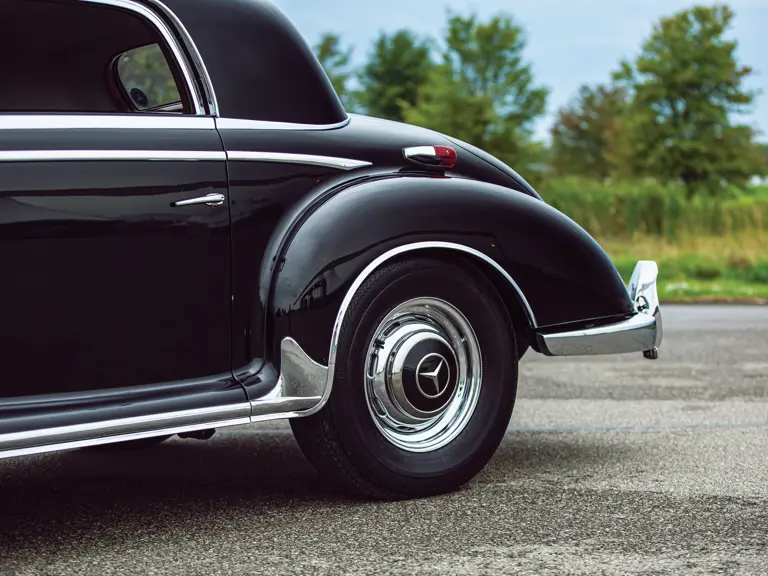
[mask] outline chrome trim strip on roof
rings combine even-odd
[[[350,170],[372,165],[372,162],[350,159],[315,155],[287,153],[269,152],[231,151],[226,153],[229,161],[249,161],[264,162],[287,163],[328,167],[337,169]]]
[[[194,79],[190,70],[189,65],[175,36],[162,19],[145,5],[138,3],[133,0],[81,0],[83,1],[98,4],[107,5],[131,11],[138,14],[148,20],[161,34],[175,57],[185,79],[192,100],[196,115],[204,115],[205,111],[202,105],[202,101],[198,86]]]
[[[225,152],[207,151],[145,150],[14,150],[12,151],[0,151],[0,162],[69,161],[222,161],[226,160]]]
[[[0,130],[46,130],[69,129],[150,129],[163,130],[182,129],[215,130],[215,122],[213,118],[177,115],[144,114],[140,113],[126,114],[0,114]]]
[[[307,131],[332,130],[341,128],[347,126],[350,122],[352,118],[348,117],[344,120],[334,124],[321,125],[279,122],[252,120],[228,118],[216,118],[216,125],[219,130],[284,130]]]
[[[408,252],[426,249],[440,249],[453,250],[465,253],[477,258],[492,266],[513,287],[525,308],[532,328],[537,328],[537,323],[532,309],[520,287],[508,273],[495,261],[484,253],[467,246],[450,242],[436,241],[425,241],[399,246],[386,252],[369,263],[354,281],[348,290],[341,304],[334,324],[329,353],[329,362],[327,374],[327,383],[322,400],[317,404],[321,407],[325,405],[332,391],[339,337],[346,313],[357,291],[366,279],[387,260]]]
[[[153,6],[170,20],[181,36],[183,41],[188,49],[192,60],[192,65],[196,68],[200,75],[200,79],[207,97],[208,113],[213,116],[219,116],[218,102],[213,84],[204,61],[193,39],[179,18],[164,4],[159,0],[146,0]]]

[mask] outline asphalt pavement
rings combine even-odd
[[[639,355],[550,360],[531,353],[523,359],[518,402],[505,440],[486,470],[461,492],[435,498],[393,503],[361,502],[336,493],[305,461],[285,423],[221,430],[208,442],[175,439],[149,450],[110,453],[77,451],[0,461],[0,575],[108,575],[399,574],[404,575],[503,574],[768,574],[768,307],[728,306],[665,306],[665,338],[659,361],[647,361]]]

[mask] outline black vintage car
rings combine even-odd
[[[7,457],[120,442],[147,443],[174,436],[206,438],[213,429],[289,417],[298,442],[311,462],[342,485],[375,498],[424,496],[455,489],[475,476],[493,455],[507,428],[515,399],[519,360],[529,349],[550,356],[638,352],[655,359],[662,336],[654,262],[640,262],[628,287],[600,246],[577,224],[547,204],[515,171],[482,150],[433,131],[347,113],[311,50],[287,19],[271,4],[259,0],[61,0],[2,0],[0,7],[0,346],[0,456]]]

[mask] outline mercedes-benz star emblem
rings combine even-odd
[[[442,355],[435,353],[430,353],[423,358],[419,363],[416,370],[416,382],[419,392],[425,397],[429,399],[435,399],[441,396],[448,387],[450,379],[450,368],[446,360]]]

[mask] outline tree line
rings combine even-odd
[[[419,125],[462,139],[497,156],[536,183],[548,178],[579,176],[602,181],[647,179],[683,185],[689,197],[699,195],[716,196],[735,186],[744,188],[752,177],[766,174],[767,146],[758,143],[756,130],[738,118],[751,107],[757,94],[745,86],[745,80],[754,73],[752,67],[741,64],[736,56],[738,42],[728,36],[735,14],[728,5],[718,4],[710,6],[698,5],[659,20],[642,43],[638,57],[620,62],[603,84],[581,86],[570,102],[556,113],[549,144],[534,139],[533,126],[545,113],[549,90],[537,82],[525,55],[526,33],[510,14],[498,14],[483,22],[475,14],[448,13],[444,38],[422,37],[407,30],[379,34],[361,67],[352,67],[353,48],[345,45],[338,34],[327,32],[313,48],[348,110]]]

